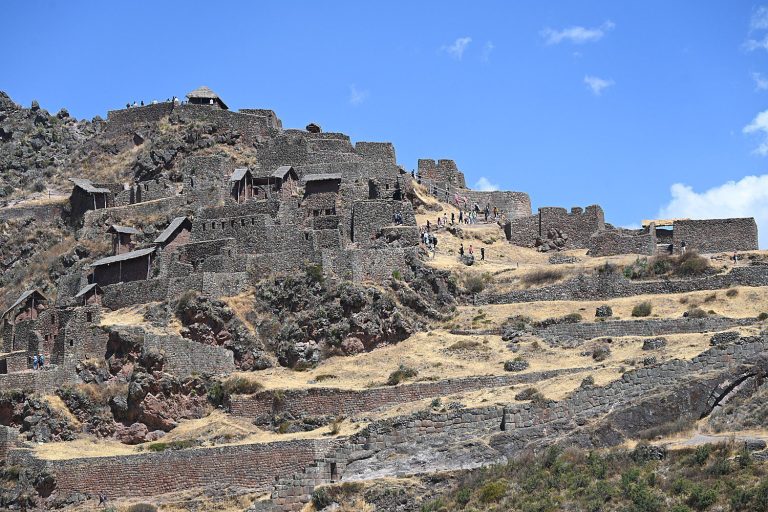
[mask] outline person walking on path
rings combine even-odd
[[[32,366],[33,370],[37,370],[38,368],[38,357],[36,353],[32,358]]]
[[[39,364],[39,369],[41,369],[42,370],[44,365],[45,359],[43,354],[41,352],[38,356]]]
[[[480,250],[481,256],[481,260],[484,261],[485,259],[485,248],[483,247],[482,246]]]
[[[469,255],[473,255],[473,248],[472,244],[470,244],[468,250]]]
[[[460,244],[459,253],[460,257],[464,256],[464,252],[465,253],[463,244],[464,243]]]

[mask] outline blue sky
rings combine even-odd
[[[702,1],[398,2],[178,2],[10,1],[3,5],[5,51],[0,54],[0,87],[25,106],[35,99],[51,112],[65,106],[76,117],[102,116],[129,101],[181,96],[198,85],[209,85],[233,108],[273,108],[287,127],[303,127],[312,120],[328,131],[342,131],[356,140],[393,141],[400,164],[413,169],[418,158],[454,158],[470,182],[529,192],[535,207],[602,205],[610,223],[635,226],[641,219],[663,215],[702,217],[755,215],[762,226],[764,246],[768,236],[768,2]]]

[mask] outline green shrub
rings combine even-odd
[[[328,380],[336,379],[338,378],[336,375],[332,374],[320,374],[315,377],[315,381],[318,382],[322,382]]]
[[[398,270],[393,270],[392,273],[392,278],[397,281],[401,280],[402,279],[401,272]]]
[[[712,451],[712,446],[709,444],[704,444],[696,448],[693,455],[693,462],[699,466],[703,466],[707,461]]]
[[[418,375],[418,371],[415,369],[401,364],[399,368],[390,374],[386,383],[391,386],[397,385],[405,380],[413,378]]]
[[[652,304],[648,300],[634,306],[631,313],[631,316],[636,317],[646,317],[651,315],[652,309]]]
[[[705,510],[715,503],[717,500],[717,491],[711,487],[705,487],[699,484],[695,484],[691,487],[689,496],[686,500],[686,504],[697,510]]]
[[[571,313],[564,316],[562,319],[568,323],[578,323],[582,321],[582,316],[578,313]]]
[[[482,486],[479,492],[479,500],[483,503],[497,503],[506,495],[507,485],[504,480],[499,480],[492,482],[490,482]]]
[[[333,500],[325,487],[317,487],[313,492],[311,496],[311,500],[316,510],[321,510],[333,504]]]
[[[194,440],[177,440],[179,441],[160,442],[152,443],[147,446],[147,450],[154,452],[160,452],[172,450],[180,450],[194,447],[200,444]]]
[[[455,500],[459,505],[464,506],[470,501],[471,497],[471,490],[468,488],[462,488],[457,491],[456,495]]]
[[[323,269],[322,265],[318,264],[308,265],[305,268],[305,274],[311,281],[319,283],[323,283],[324,279],[323,273]]]
[[[226,395],[239,394],[253,394],[260,391],[265,387],[261,384],[243,376],[234,376],[225,380],[222,384],[223,391]]]
[[[487,283],[483,276],[475,274],[467,274],[462,281],[462,285],[466,292],[473,295],[477,294],[481,292],[485,289]]]
[[[679,265],[675,271],[676,275],[685,276],[698,276],[707,272],[710,268],[708,260],[698,255],[697,251],[689,251],[678,257],[677,264]]]
[[[764,321],[768,319],[768,312],[761,312],[757,317],[759,321]]]
[[[705,318],[708,316],[707,312],[700,308],[696,307],[689,310],[688,311],[688,318],[699,319]]]

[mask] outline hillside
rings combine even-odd
[[[52,117],[37,104],[26,110],[0,93],[0,298],[3,302],[0,363],[0,508],[93,510],[105,499],[114,510],[428,510],[766,510],[765,374],[768,369],[768,252],[758,250],[755,219],[674,220],[631,230],[612,227],[600,206],[532,209],[527,193],[514,191],[474,192],[452,160],[419,160],[413,173],[398,163],[391,143],[357,141],[310,123],[305,129],[285,129],[274,111],[258,108],[232,112],[212,90],[200,87],[184,101],[170,101],[110,111],[105,120],[77,121],[63,111]]]

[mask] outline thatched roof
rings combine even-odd
[[[140,234],[140,231],[132,227],[124,226],[114,224],[106,231],[109,233],[114,233],[127,234],[136,235]]]
[[[236,168],[232,174],[229,179],[230,182],[236,182],[241,180],[250,172],[248,168]]]
[[[94,283],[86,286],[79,291],[75,296],[75,298],[79,298],[83,296],[89,292],[94,289],[101,291],[101,287],[98,284]]]
[[[155,251],[155,247],[152,247],[126,253],[114,256],[106,257],[98,260],[91,264],[90,267],[95,267],[138,258],[148,255]]]
[[[307,183],[311,182],[324,181],[340,181],[342,178],[341,174],[335,174],[325,173],[323,174],[314,174],[305,176],[304,181]]]
[[[18,306],[23,303],[31,296],[35,295],[43,301],[47,301],[47,298],[43,295],[36,289],[31,289],[33,290],[28,290],[21,294],[19,298],[6,310],[3,312],[2,317],[4,317],[11,311]]]
[[[189,100],[193,99],[213,100],[219,102],[223,108],[227,109],[228,108],[221,98],[213,91],[206,86],[202,86],[188,93],[186,96]]]
[[[154,243],[159,244],[163,244],[172,236],[174,232],[186,222],[188,223],[188,219],[185,217],[175,217],[169,225],[154,241]]]
[[[77,187],[83,190],[88,193],[111,193],[111,190],[104,188],[98,188],[93,185],[91,181],[87,179],[73,178],[68,179]]]

